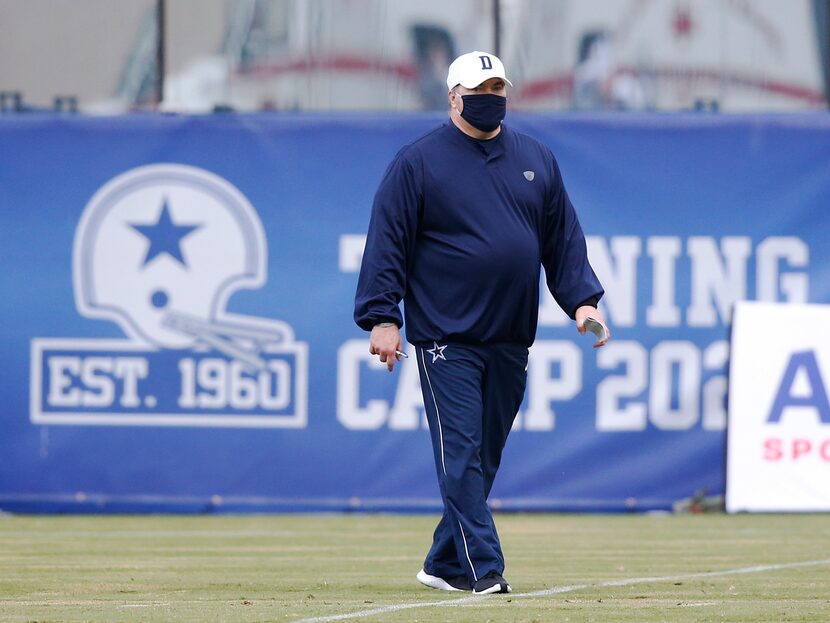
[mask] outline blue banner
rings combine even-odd
[[[114,118],[24,115],[0,116],[0,252],[2,256],[0,415],[0,509],[14,511],[149,511],[438,510],[440,501],[415,364],[411,358],[390,374],[368,354],[367,336],[352,323],[353,298],[374,189],[396,150],[446,118],[442,115],[273,115],[188,117],[143,115]],[[822,114],[779,116],[509,114],[509,123],[552,147],[588,238],[589,256],[607,292],[601,306],[614,334],[609,345],[596,351],[544,292],[537,340],[531,351],[527,392],[490,499],[495,508],[606,511],[664,509],[699,492],[724,493],[727,378],[731,313],[736,300],[830,303],[830,209],[830,117]]]

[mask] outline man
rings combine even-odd
[[[454,60],[448,70],[450,120],[402,149],[390,164],[376,193],[356,295],[354,318],[359,326],[371,332],[370,349],[392,371],[402,352],[400,300],[405,300],[407,340],[414,345],[444,510],[418,580],[432,589],[472,591],[476,594],[511,592],[504,574],[504,560],[496,528],[487,502],[506,440],[525,390],[528,349],[536,336],[540,267],[544,265],[547,285],[560,306],[575,320],[578,331],[583,334],[588,316],[605,325],[596,305],[604,292],[588,261],[583,232],[566,193],[556,161],[547,146],[500,123],[505,116],[507,79],[502,62],[492,54],[473,51]],[[608,340],[608,332],[594,344],[601,347]]]

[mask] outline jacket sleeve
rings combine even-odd
[[[359,277],[355,299],[354,320],[363,329],[369,331],[376,324],[382,322],[393,322],[399,326],[404,325],[399,305],[406,292],[407,280],[407,265],[411,257],[417,230],[418,216],[422,203],[422,188],[414,165],[400,152],[389,166],[375,195]]]
[[[553,158],[553,171],[552,186],[548,196],[542,245],[542,263],[545,270],[547,286],[560,307],[573,319],[577,308],[584,302],[593,299],[597,301],[602,297],[604,291],[588,260],[586,243],[582,228],[564,186],[558,165]]]

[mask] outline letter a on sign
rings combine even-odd
[[[816,409],[823,424],[830,424],[830,405],[814,351],[805,351],[792,354],[783,376],[767,421],[773,423],[779,422],[785,408],[790,407],[812,407]],[[794,396],[793,387],[798,371],[803,369],[810,384],[810,391],[809,395]]]

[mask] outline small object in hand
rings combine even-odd
[[[604,325],[594,318],[589,316],[584,320],[584,328],[594,334],[599,342],[605,341],[607,338],[607,334]]]
[[[396,355],[404,358],[408,358],[408,356],[405,352],[398,350],[396,350]]]

